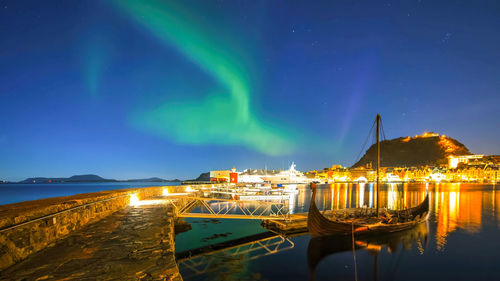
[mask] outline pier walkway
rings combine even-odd
[[[190,186],[166,186],[108,191],[32,201],[0,206],[0,280],[111,280],[182,280],[175,258],[174,221],[178,217],[258,219],[263,221],[263,225],[280,233],[296,233],[304,230],[306,214],[290,214],[285,201],[272,202],[209,198],[202,197],[202,192]],[[274,235],[225,246],[220,250],[236,249],[236,253],[254,254],[262,250],[264,254],[273,253],[290,242],[287,238]]]
[[[91,224],[59,241],[53,246],[34,254],[25,260],[10,267],[0,273],[0,280],[182,280],[179,274],[174,255],[174,223],[172,206],[157,201],[151,201],[152,205],[146,200],[139,206],[129,206],[95,223]]]

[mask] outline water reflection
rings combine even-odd
[[[428,190],[431,211],[428,223],[411,230],[383,238],[356,238],[355,245],[360,280],[373,279],[384,280],[388,279],[417,280],[430,277],[448,279],[460,277],[464,280],[470,279],[480,271],[469,272],[467,267],[456,266],[466,261],[480,270],[481,276],[497,276],[498,271],[493,268],[499,248],[497,240],[500,224],[500,194],[494,185],[445,183],[441,184],[389,184],[381,186],[380,203],[383,208],[402,209],[414,207],[422,201]],[[228,251],[223,251],[207,257],[215,267],[210,268],[212,273],[188,277],[190,270],[181,265],[181,273],[186,275],[185,280],[205,280],[231,278],[243,279],[292,280],[303,280],[316,273],[319,279],[330,280],[333,274],[343,280],[354,280],[352,245],[350,238],[322,240],[315,239],[311,240],[306,233],[301,236],[292,237],[280,244],[281,250],[260,255],[255,251],[243,251],[235,255]],[[376,200],[375,185],[368,183],[352,184],[341,183],[318,186],[316,203],[320,209],[337,209],[363,207],[374,207]],[[310,204],[311,190],[306,186],[299,186],[300,192],[283,204],[296,213],[307,213]],[[193,225],[195,232],[211,234],[210,228],[198,229]],[[233,239],[252,234],[250,228],[245,235],[228,238]],[[416,265],[427,270],[414,272]],[[254,233],[263,230],[257,226]],[[397,268],[398,278],[393,278]],[[274,238],[278,244],[282,238]],[[251,249],[250,244],[246,244],[247,250]],[[376,272],[379,265],[380,271]]]
[[[365,207],[374,208],[376,203],[376,190],[373,183],[366,184],[364,183],[357,184],[340,183],[336,184],[324,185],[318,190],[316,204],[325,209],[339,209]],[[398,210],[414,207],[420,203],[425,197],[425,193],[426,189],[424,185],[414,190],[409,190],[407,184],[387,184],[381,186],[380,199],[380,207]],[[309,200],[311,195],[305,194],[299,199]],[[310,202],[298,202],[308,206]]]
[[[289,237],[274,234],[270,232],[263,233],[199,248],[177,253],[176,256],[177,263],[185,279],[200,275],[206,275],[208,280],[244,280],[248,279],[255,280],[261,279],[255,273],[251,273],[248,268],[249,261],[293,249],[295,245]]]
[[[448,184],[387,184],[381,186],[380,197],[381,207],[398,210],[414,207],[424,199],[427,189],[430,193],[431,210],[433,214],[430,219],[435,220],[437,229],[436,234],[437,249],[442,250],[446,244],[449,233],[461,228],[470,234],[478,233],[481,229],[483,216],[491,216],[496,222],[500,222],[500,212],[499,208],[500,200],[500,193],[496,191],[494,186],[475,184],[446,183]],[[348,208],[365,207],[375,208],[376,196],[376,191],[373,184],[357,184],[337,183],[339,184],[324,185],[318,190],[316,202],[319,208],[332,210]],[[310,205],[308,193],[298,197],[297,207]]]
[[[374,255],[373,271],[374,280],[378,280],[378,253],[386,248],[389,253],[393,254],[397,253],[402,244],[401,251],[410,251],[414,245],[418,250],[420,254],[423,254],[426,243],[427,245],[429,228],[427,223],[421,223],[412,229],[387,235],[378,236],[356,237],[354,242],[350,236],[334,236],[313,238],[309,242],[307,250],[307,256],[310,280],[315,280],[316,276],[315,272],[317,267],[324,258],[343,252],[352,252],[353,262],[356,265],[356,251],[363,249]],[[355,265],[353,274],[357,277],[357,266]],[[382,278],[384,281],[386,278]]]

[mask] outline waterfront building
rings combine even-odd
[[[234,166],[231,170],[222,170],[210,171],[210,181],[213,182],[226,182],[237,183],[238,181],[238,174]]]
[[[452,168],[450,169],[457,168],[457,166],[461,163],[466,164],[466,165],[473,161],[476,162],[477,162],[483,158],[485,156],[483,155],[463,155],[457,156],[451,155],[449,156],[448,157],[448,168]]]
[[[263,183],[265,182],[275,184],[285,184],[289,183],[293,184],[302,183],[308,183],[312,181],[311,179],[305,176],[302,172],[295,169],[296,165],[293,162],[288,170],[278,170],[256,169],[246,169],[242,172],[238,172],[234,169],[231,171],[226,170],[222,171],[210,171],[211,181],[223,182],[240,183]]]
[[[343,167],[340,165],[333,165],[329,168],[325,168],[321,170],[315,171],[317,170],[308,171],[305,175],[309,178],[313,180],[315,179],[324,182],[344,182],[351,181],[351,173],[348,168]]]
[[[460,156],[449,156],[449,165],[410,167],[380,167],[380,177],[382,182],[396,182],[400,181],[411,182],[488,182],[493,183],[500,182],[500,156],[496,155],[489,156],[479,155],[464,155]],[[306,176],[311,179],[317,179],[323,182],[333,183],[338,182],[372,182],[376,180],[376,171],[369,165],[349,169],[338,165],[332,165],[332,168],[325,168],[321,170],[313,170],[306,173]],[[432,133],[425,135],[416,137],[431,137]]]
[[[228,182],[230,177],[230,170],[217,170],[215,171],[210,171],[210,181],[213,182]]]
[[[368,181],[375,181],[377,175],[375,170],[371,168],[363,167],[359,167],[351,169],[350,170],[350,174],[351,174],[350,178],[354,181],[358,179],[364,178]],[[382,166],[379,172],[382,179],[385,175],[385,171],[383,167]]]

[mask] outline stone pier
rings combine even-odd
[[[173,207],[164,200],[148,200],[139,206],[129,206],[131,194],[143,199],[159,199],[164,189],[168,188],[170,192],[177,192],[186,187],[178,186],[108,191],[47,199],[0,206],[0,280],[177,280],[182,280],[175,261],[174,224],[174,216]]]

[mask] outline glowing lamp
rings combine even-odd
[[[164,196],[168,196],[169,194],[168,188],[164,188],[162,192],[163,197]]]
[[[137,195],[138,194],[133,193],[135,194],[131,194],[130,197],[129,205],[134,206],[140,205],[139,204],[139,199]]]

